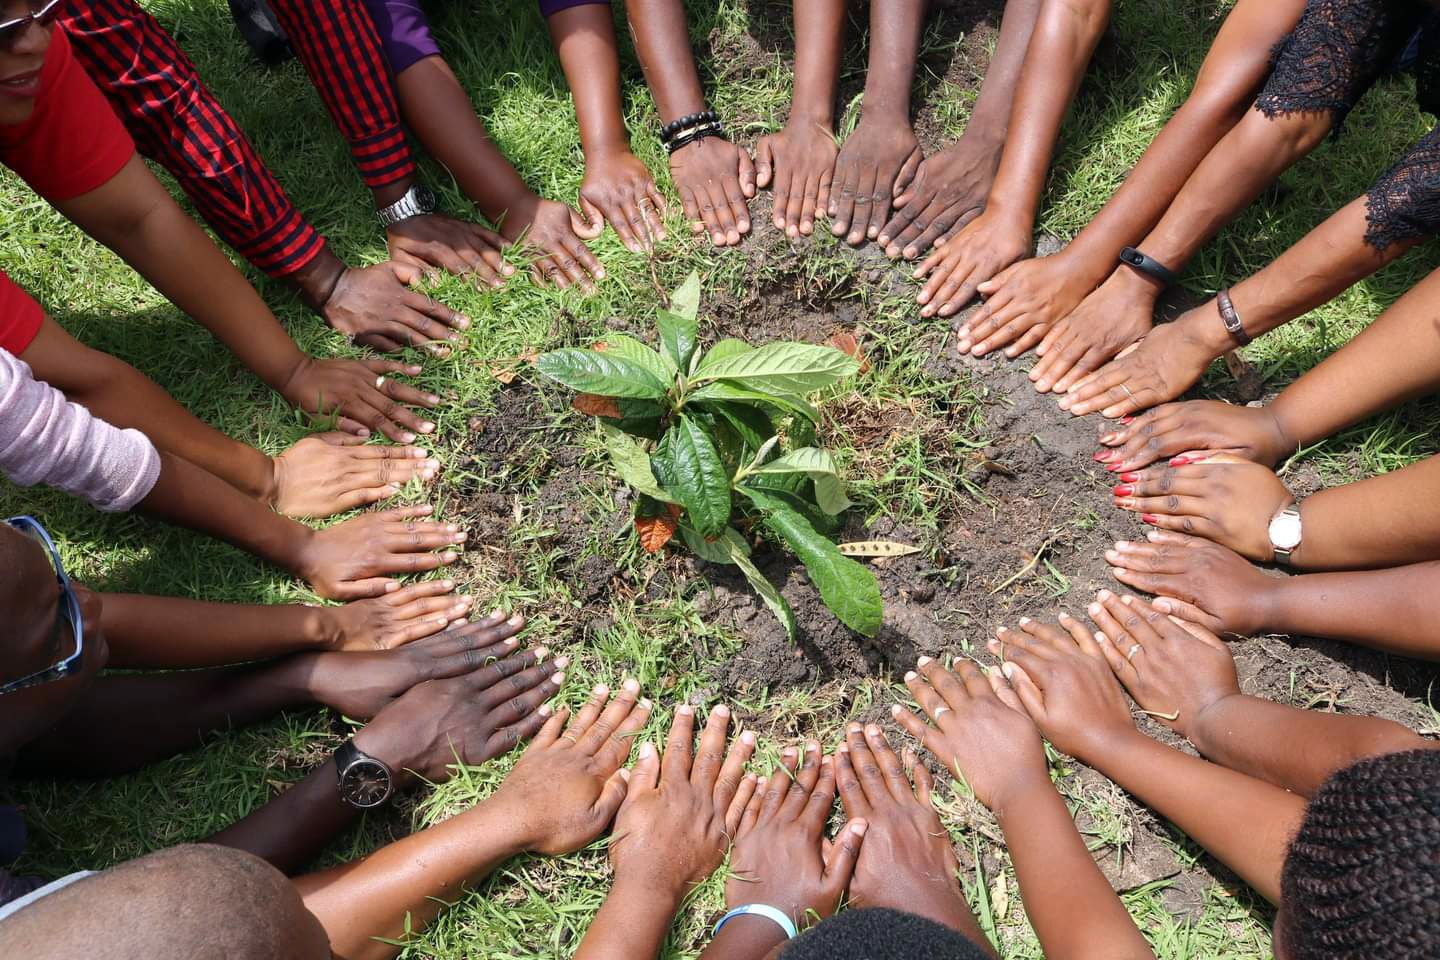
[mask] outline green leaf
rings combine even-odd
[[[792,548],[806,568],[826,604],[843,623],[865,636],[875,637],[881,625],[883,605],[877,581],[871,571],[856,561],[843,556],[834,544],[820,535],[806,519],[778,497],[742,485],[739,489],[764,513],[766,526]]]
[[[725,359],[751,352],[753,348],[746,342],[732,338],[726,338],[716,343],[704,355],[692,375],[697,375],[701,373],[710,365]]]
[[[729,423],[751,453],[759,449],[766,439],[776,433],[769,417],[761,410],[755,407],[738,403],[713,401],[704,401],[696,404],[713,412]]]
[[[710,438],[690,416],[682,416],[677,424],[668,431],[663,442],[667,447],[669,470],[674,474],[665,484],[679,499],[686,509],[690,522],[703,537],[710,539],[720,535],[729,522],[731,507],[730,478],[719,454]]]
[[[684,319],[694,322],[697,318],[701,289],[698,273],[692,271],[670,295],[670,301],[669,310]]]
[[[753,470],[757,474],[772,474],[795,473],[809,475],[814,481],[817,505],[828,514],[839,514],[852,505],[845,495],[836,464],[828,451],[812,447],[805,447],[790,452]]]
[[[605,446],[617,473],[623,481],[640,493],[658,500],[670,503],[681,502],[664,490],[657,481],[651,466],[650,455],[640,443],[621,430],[607,423],[601,422],[600,426],[605,439]]]
[[[737,551],[743,556],[748,556],[750,551],[749,545],[735,529],[729,527],[716,541],[707,541],[689,525],[682,523],[680,529],[681,535],[687,546],[695,555],[708,562],[732,566],[735,562],[732,554]]]
[[[748,389],[729,381],[718,381],[706,384],[689,395],[688,401],[735,401],[755,405],[770,405],[787,412],[800,415],[812,421],[818,421],[819,414],[815,407],[801,397],[779,393],[763,393]]]
[[[695,350],[698,327],[696,323],[670,311],[662,309],[657,312],[657,324],[661,341],[669,358],[676,364],[678,370],[688,370],[692,354]]]
[[[678,373],[678,368],[671,362],[670,358],[630,335],[614,333],[603,338],[604,347],[603,354],[617,356],[643,366],[664,383],[669,384],[673,382]]]
[[[732,549],[731,558],[732,562],[739,567],[752,587],[784,627],[790,640],[794,642],[797,636],[797,627],[793,612],[788,603],[780,592],[761,572],[748,555],[748,548],[741,537],[736,536],[740,546],[746,548],[744,553],[737,552]],[[727,544],[732,543],[728,537],[723,542]]]
[[[729,381],[740,387],[765,393],[775,392],[803,396],[833,384],[858,371],[858,362],[833,347],[789,342],[776,342],[751,351],[723,358],[711,364],[703,364],[693,379],[697,382],[721,379]]]
[[[578,391],[612,397],[620,397],[657,399],[664,396],[667,388],[665,383],[644,366],[623,357],[584,349],[568,348],[545,353],[536,359],[535,366],[544,375]]]

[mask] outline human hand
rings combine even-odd
[[[829,127],[808,119],[793,117],[779,133],[763,136],[757,144],[756,155],[757,186],[770,187],[773,193],[773,221],[776,228],[784,230],[791,239],[812,235],[816,218],[824,215],[829,203],[832,178],[839,149],[834,135]]]
[[[1164,530],[1152,530],[1147,534],[1148,542],[1119,542],[1104,554],[1117,581],[1160,597],[1151,603],[1158,609],[1216,633],[1250,636],[1263,631],[1271,625],[1271,600],[1284,581],[1268,575],[1228,548],[1201,538]]]
[[[894,213],[880,229],[878,240],[888,257],[912,259],[929,250],[931,246],[966,225],[984,209],[1000,160],[1000,144],[963,134],[958,141],[921,160],[913,179],[894,200]]]
[[[727,908],[760,902],[787,913],[798,928],[803,928],[811,915],[822,919],[834,913],[853,873],[867,826],[863,820],[850,820],[831,843],[826,843],[824,828],[835,798],[835,774],[832,759],[822,756],[819,742],[806,743],[804,764],[794,773],[798,752],[792,747],[782,752],[782,762],[750,800],[740,823],[731,856],[731,874],[725,886]]]
[[[509,241],[523,245],[535,258],[531,265],[531,277],[537,284],[554,283],[560,290],[576,284],[587,295],[596,289],[590,279],[604,279],[605,269],[576,233],[572,225],[579,215],[565,204],[543,199],[533,194],[528,194],[509,205],[501,225],[501,234]]]
[[[666,204],[649,170],[629,149],[618,147],[609,151],[599,151],[586,157],[584,176],[579,193],[579,214],[571,217],[572,230],[581,240],[597,239],[608,221],[626,247],[633,252],[653,249],[655,243],[665,239],[664,220]]]
[[[1225,643],[1209,631],[1192,623],[1181,623],[1142,599],[1130,596],[1121,597],[1102,589],[1088,608],[1090,618],[1100,630],[1094,638],[1110,668],[1143,711],[1159,719],[1182,736],[1190,737],[1205,711],[1227,697],[1241,695],[1233,656]]]
[[[1110,362],[1070,384],[1059,402],[1060,407],[1078,417],[1097,411],[1108,419],[1116,419],[1176,399],[1197,382],[1212,361],[1223,354],[1224,348],[1217,349],[1205,338],[1197,335],[1197,327],[1185,321],[1189,313],[1173,322],[1157,325],[1134,348],[1122,351]]]
[[[913,180],[922,158],[922,152],[912,128],[906,120],[867,112],[839,150],[835,163],[828,209],[834,236],[845,236],[847,244],[856,245],[879,236],[881,229],[890,219],[892,200],[901,195]]]
[[[915,763],[914,753],[907,748],[904,767],[877,725],[851,724],[834,760],[838,788],[847,820],[863,820],[867,825],[866,838],[849,885],[851,906],[890,908],[923,916],[956,930],[967,925],[968,909],[957,878],[958,861],[947,833],[931,802],[932,779],[925,766]],[[910,775],[914,775],[915,785],[912,791]]]
[[[985,211],[948,239],[943,239],[913,273],[915,279],[925,279],[925,285],[917,296],[921,317],[948,317],[957,313],[974,298],[979,284],[994,277],[999,271],[1029,254],[1031,246],[1029,227],[992,208]]]
[[[1270,468],[1225,454],[1216,454],[1204,460],[1175,467],[1153,467],[1139,473],[1136,481],[1119,484],[1112,490],[1117,508],[1142,513],[1142,521],[1153,526],[1193,534],[1226,546],[1257,562],[1271,562],[1275,555],[1269,537],[1270,519],[1296,500]]]
[[[463,620],[472,606],[471,597],[452,595],[456,584],[451,580],[429,580],[406,585],[382,596],[352,601],[341,605],[314,608],[323,625],[321,631],[325,649],[334,652],[363,652],[392,649],[434,634]]]
[[[319,311],[328,324],[357,343],[385,352],[397,351],[406,346],[425,346],[442,355],[449,349],[442,344],[462,342],[463,336],[459,331],[467,329],[471,322],[468,317],[410,287],[422,277],[421,269],[409,264],[389,261],[362,268],[346,268]]]
[[[517,840],[523,850],[553,856],[571,853],[593,842],[613,820],[625,799],[630,771],[624,768],[634,736],[644,727],[653,706],[648,699],[637,702],[639,683],[628,679],[612,702],[608,687],[596,685],[591,698],[568,725],[569,710],[561,710],[549,719],[489,802],[506,811],[503,819],[515,825]]]
[[[1023,707],[1043,735],[1060,751],[1093,766],[1096,760],[1137,733],[1124,693],[1111,671],[1098,644],[1082,624],[1062,612],[1059,628],[1021,618],[1019,631],[1002,627],[986,646],[1004,661],[1001,669]]]
[[[373,503],[393,495],[413,478],[430,481],[439,470],[439,460],[429,459],[425,449],[406,446],[368,445],[359,437],[337,432],[329,432],[307,436],[272,459],[273,492],[268,499],[271,507],[284,515],[296,518],[323,518]]]
[[[922,656],[917,664],[921,673],[909,671],[904,682],[934,726],[897,704],[892,707],[892,716],[942,764],[964,780],[979,801],[995,812],[1005,808],[1013,798],[1037,786],[1050,787],[1048,765],[1040,735],[1014,692],[996,670],[984,675],[969,659],[958,660],[952,673],[930,658]]]
[[[502,679],[540,662],[547,652],[544,647],[509,658],[517,643],[512,638],[523,628],[524,618],[518,615],[507,620],[504,612],[496,612],[477,622],[460,624],[434,636],[389,650],[361,652],[328,652],[297,655],[303,687],[316,701],[352,718],[369,719],[424,682],[470,675],[493,659]],[[445,686],[443,698],[439,692],[415,698],[436,708],[455,692]],[[530,688],[520,686],[527,678],[516,675],[512,695]],[[489,688],[498,678],[483,679],[484,687],[471,687],[471,693]],[[540,680],[567,665],[557,660]],[[434,749],[422,751],[430,758]]]
[[[1145,337],[1152,330],[1154,307],[1159,290],[1155,283],[1127,269],[1114,273],[1046,333],[1035,350],[1040,361],[1027,374],[1038,392],[1065,393],[1073,384]]]
[[[1111,473],[1135,471],[1166,458],[1175,467],[1222,452],[1272,467],[1288,453],[1293,453],[1299,445],[1288,438],[1282,425],[1269,407],[1252,408],[1215,401],[1200,400],[1166,404],[1152,409],[1136,417],[1124,418],[1121,428],[1099,437],[1099,443],[1112,449],[1095,454]]]
[[[1049,330],[1080,304],[1094,287],[1065,249],[1050,256],[1020,260],[978,285],[975,290],[985,299],[982,306],[958,329],[957,351],[980,357],[1004,346],[1007,359],[1018,357],[1039,343]]]
[[[427,505],[396,508],[358,517],[319,531],[305,530],[305,540],[298,545],[292,571],[312,585],[318,594],[328,599],[347,600],[377,596],[399,589],[399,584],[387,575],[427,571],[456,560],[459,554],[452,549],[436,555],[433,550],[463,543],[467,536],[457,525],[417,519],[429,515],[434,509]]]
[[[306,357],[277,390],[292,406],[320,416],[335,415],[338,429],[366,438],[374,428],[393,441],[407,444],[416,440],[416,433],[431,433],[435,424],[418,416],[405,405],[432,408],[439,403],[439,396],[426,394],[392,378],[392,374],[419,375],[420,366],[373,360],[322,360]]]
[[[504,279],[514,274],[514,267],[504,261],[502,255],[504,240],[497,234],[481,226],[441,214],[421,214],[387,226],[387,243],[392,260],[428,272],[443,270],[458,276],[472,276],[494,288],[502,287]]]
[[[653,743],[643,743],[629,778],[626,796],[616,818],[608,853],[617,883],[643,885],[661,899],[677,902],[721,865],[755,787],[756,779],[745,775],[744,768],[754,750],[755,734],[746,731],[724,750],[731,711],[722,704],[713,709],[702,733],[697,755],[692,756],[694,709],[683,703],[676,710],[662,760]]]
[[[722,137],[710,136],[687,144],[670,155],[670,170],[695,235],[708,231],[715,246],[738,246],[741,236],[750,232],[748,200],[756,195],[756,180],[754,165],[748,153]]]

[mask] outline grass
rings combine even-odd
[[[636,675],[663,704],[716,697],[708,666],[738,648],[739,640],[700,616],[704,588],[668,586],[643,594],[656,571],[616,519],[607,481],[597,472],[572,505],[590,525],[583,550],[617,561],[631,590],[614,593],[607,616],[593,618],[563,575],[556,523],[539,494],[554,456],[540,434],[503,462],[474,456],[470,421],[493,413],[499,384],[490,373],[528,348],[549,348],[602,330],[610,317],[645,315],[655,299],[646,258],[626,252],[609,232],[594,245],[611,275],[593,298],[535,288],[522,276],[497,295],[444,279],[435,294],[476,319],[468,347],[446,360],[427,360],[422,382],[446,398],[431,445],[448,466],[433,489],[405,494],[459,518],[476,492],[500,493],[512,503],[516,520],[508,542],[474,545],[456,572],[482,607],[508,602],[532,615],[529,634],[574,657],[567,697],[575,699],[594,682]],[[987,444],[972,385],[927,377],[914,304],[861,277],[828,234],[805,243],[803,259],[753,258],[691,244],[677,222],[653,266],[666,285],[699,268],[708,288],[736,296],[797,273],[813,302],[841,296],[860,304],[883,360],[865,381],[865,395],[833,405],[827,428],[853,476],[853,492],[867,518],[889,517],[931,535],[948,515],[985,503],[964,473],[969,455]],[[114,258],[5,174],[0,183],[8,271],[80,339],[131,361],[216,427],[274,453],[305,433],[305,426],[217,345]],[[99,866],[213,833],[305,773],[337,740],[327,716],[301,712],[216,738],[205,748],[106,783],[30,782],[19,786],[35,836],[23,867],[48,874]],[[1118,4],[1113,28],[1069,117],[1042,210],[1040,230],[1069,238],[1094,214],[1184,96],[1227,5],[1210,0],[1165,5]],[[380,261],[385,247],[349,158],[297,64],[262,71],[242,46],[221,0],[149,0],[308,216],[351,263]],[[568,92],[533,2],[442,6],[436,19],[442,44],[496,140],[532,185],[551,197],[574,198],[583,167]],[[128,516],[101,515],[56,493],[0,487],[6,513],[33,512],[49,524],[76,576],[99,588],[254,602],[312,602],[307,590],[227,546]],[[1370,93],[1348,120],[1345,136],[1320,148],[1202,252],[1186,275],[1191,288],[1207,291],[1258,269],[1368,184],[1381,167],[1429,127],[1411,102],[1409,80],[1392,80]],[[604,843],[570,858],[511,862],[407,949],[415,957],[568,957],[606,892]],[[748,141],[783,124],[789,94],[789,41],[783,4],[725,0],[692,6],[692,32],[713,101]],[[1268,957],[1268,911],[1246,890],[1188,872],[1126,893],[1125,902],[1162,958]],[[1343,343],[1436,264],[1423,247],[1246,351],[1275,386],[1291,379]],[[958,787],[939,791],[974,906],[1009,958],[1040,957],[993,821]],[[767,741],[760,762],[773,762],[782,739],[814,734],[832,748],[845,721],[904,696],[888,677],[752,691],[733,702]],[[1307,453],[1328,483],[1391,469],[1436,451],[1435,404],[1419,403],[1358,426]],[[509,765],[504,759],[425,792],[332,844],[326,861],[355,857],[414,826],[434,822],[488,795]],[[975,92],[947,69],[971,23],[948,9],[927,26],[917,86],[920,120],[951,138],[962,132]],[[627,48],[624,102],[637,153],[653,170],[665,170],[652,101]],[[256,279],[269,302],[304,348],[323,356],[355,353],[278,285]],[[1067,798],[1093,828],[1091,842],[1123,843],[1133,829],[1113,797],[1067,779]],[[722,894],[718,876],[699,890],[675,924],[665,957],[693,957]],[[863,36],[852,30],[842,78],[842,129],[854,124],[863,77]],[[957,653],[975,648],[975,610],[947,613]],[[426,172],[451,210],[467,209],[447,175],[432,166]],[[1069,590],[1065,572],[1047,561],[1040,572],[1056,596]],[[1183,918],[1166,909],[1177,883],[1193,894]],[[568,433],[577,423],[555,400],[554,428]],[[1176,837],[1182,864],[1196,864],[1200,854]],[[884,421],[901,409],[904,430]]]

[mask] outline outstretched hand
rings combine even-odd
[[[469,318],[411,287],[423,277],[423,271],[413,264],[388,261],[361,268],[348,268],[343,271],[319,312],[330,326],[360,344],[384,352],[394,352],[406,347],[426,347],[439,354],[447,353],[449,344],[463,342],[463,331],[471,325]]]
[[[527,194],[513,207],[505,212],[500,228],[501,235],[511,243],[519,244],[532,259],[530,269],[532,280],[538,285],[552,284],[561,289],[575,285],[588,295],[596,290],[591,279],[598,280],[605,278],[604,268],[574,229],[578,213],[564,204]]]
[[[1001,152],[992,144],[982,143],[979,138],[962,135],[959,140],[920,161],[913,179],[894,199],[894,213],[881,228],[877,239],[891,258],[914,259],[967,224],[983,210],[998,169]]]
[[[439,470],[439,461],[429,457],[426,450],[414,447],[365,444],[363,438],[339,432],[327,432],[306,437],[273,458],[273,491],[269,504],[278,512],[294,518],[324,518],[388,498],[413,479],[429,482]]]
[[[816,218],[824,215],[828,207],[835,164],[839,149],[834,136],[829,129],[807,120],[792,120],[778,133],[762,137],[757,145],[756,156],[757,185],[762,188],[771,187],[773,196],[773,221],[776,228],[781,229],[792,239],[812,235]]]
[[[831,232],[853,246],[878,237],[882,227],[889,221],[892,202],[911,184],[922,158],[921,147],[908,121],[891,117],[876,118],[872,113],[866,113],[840,149],[835,164],[828,210],[832,223]]]
[[[586,158],[584,178],[579,191],[579,211],[572,216],[572,229],[580,239],[591,240],[599,237],[607,221],[627,248],[634,253],[649,250],[666,236],[663,223],[667,206],[648,168],[627,149],[619,148],[609,152],[599,152]]]
[[[982,356],[1004,347],[1005,356],[1012,359],[1037,346],[1053,327],[1069,315],[1093,289],[1092,282],[1073,261],[1067,249],[1048,256],[1021,260],[1007,267],[977,286],[977,291],[984,299],[984,304],[959,330],[958,351],[976,356]]]
[[[1040,359],[1028,374],[1038,392],[1063,394],[1075,383],[1145,337],[1152,329],[1157,289],[1151,281],[1136,278],[1128,268],[1116,272],[1048,330],[1035,349]]]
[[[968,305],[975,296],[979,285],[993,277],[1001,270],[1030,253],[1031,241],[1028,225],[1019,223],[1007,215],[989,208],[948,239],[936,245],[934,250],[914,271],[913,278],[926,281],[917,297],[922,317],[951,317]]]
[[[1193,335],[1182,319],[1156,326],[1134,347],[1122,351],[1105,365],[1070,384],[1059,401],[1060,408],[1076,416],[1097,412],[1109,419],[1117,419],[1174,400],[1199,381],[1209,364],[1219,355],[1212,347]]]
[[[1120,428],[1101,435],[1099,443],[1111,449],[1097,453],[1095,459],[1112,472],[1136,471],[1163,459],[1169,459],[1172,466],[1201,460],[1218,453],[1229,453],[1246,460],[1272,467],[1297,448],[1270,407],[1251,408],[1217,401],[1197,400],[1162,405],[1137,416],[1124,418]]]
[[[416,415],[409,407],[434,408],[439,402],[439,396],[424,393],[394,379],[394,374],[419,375],[422,367],[381,360],[319,360],[306,357],[278,388],[278,392],[294,407],[322,417],[335,415],[338,429],[362,437],[369,437],[375,429],[393,441],[405,444],[413,443],[418,435],[434,432],[435,424]]]
[[[1216,633],[1252,636],[1270,626],[1270,601],[1284,581],[1266,574],[1229,548],[1201,538],[1166,530],[1151,530],[1144,542],[1120,541],[1104,554],[1116,579],[1130,587],[1158,596],[1152,603],[1157,609]]]
[[[695,236],[708,231],[714,246],[736,246],[751,227],[747,201],[756,194],[755,170],[750,154],[722,137],[712,136],[689,143],[670,155],[670,166],[672,177]]]
[[[389,578],[395,574],[424,572],[455,561],[459,555],[453,548],[437,554],[432,551],[462,544],[467,536],[457,525],[420,519],[434,511],[429,505],[397,508],[361,516],[319,531],[305,531],[305,540],[299,547],[292,571],[310,583],[320,595],[329,599],[348,600],[377,596],[399,589],[399,583]]]
[[[503,260],[502,252],[505,242],[499,235],[481,226],[441,214],[435,213],[414,216],[387,226],[387,242],[392,260],[428,272],[442,270],[458,276],[471,276],[495,289],[501,287],[505,279],[512,275],[515,268]]]

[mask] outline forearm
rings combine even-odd
[[[574,960],[638,960],[658,957],[666,935],[684,897],[672,891],[651,889],[646,883],[617,878],[574,956]]]
[[[326,608],[295,604],[277,605],[220,604],[179,598],[126,594],[105,594],[101,623],[110,651],[110,667],[180,669],[218,666],[268,658],[299,651],[325,648],[333,634]],[[204,624],[204,631],[197,631],[196,624]]]
[[[547,23],[574,101],[583,152],[588,157],[608,151],[629,150],[628,137],[623,118],[620,87],[620,68],[611,10],[609,4],[585,4],[561,10],[547,18]]]
[[[429,153],[452,173],[464,193],[494,222],[535,196],[489,137],[462,87],[447,63],[440,57],[432,56],[420,60],[403,71],[396,80],[402,114],[417,138]]]
[[[798,0],[794,3],[795,63],[790,122],[811,122],[829,131],[834,129],[834,110],[844,29],[845,7],[843,0]]]
[[[1310,797],[1331,774],[1365,758],[1398,751],[1438,746],[1399,724],[1375,717],[1353,716],[1300,709],[1237,693],[1211,704],[1186,732],[1198,751],[1212,761],[1306,797]]]
[[[1058,792],[1046,781],[1025,790],[1017,800],[996,810],[1029,917],[1046,956],[1055,960],[1153,958],[1153,953],[1094,861]]]
[[[309,528],[274,512],[207,471],[175,456],[163,453],[160,476],[151,492],[138,504],[138,509],[150,516],[211,535],[292,572],[299,573],[301,551],[314,535]]]
[[[333,760],[327,760],[323,765],[296,784],[254,810],[241,820],[208,838],[206,842],[243,850],[266,860],[285,873],[293,874],[320,854],[327,844],[355,821],[358,812],[339,798],[336,771]]]
[[[626,0],[626,9],[637,55],[663,124],[704,109],[706,100],[694,60],[683,3],[679,0]]]
[[[1059,129],[1110,15],[1109,0],[1046,0],[1039,14],[1021,68],[999,169],[986,208],[1006,215],[1030,228],[1033,224]]]
[[[1407,467],[1350,484],[1325,490],[1305,499],[1300,506],[1305,537],[1289,559],[1294,568],[1312,570],[1361,569],[1396,566],[1440,558],[1440,457],[1433,457]]]
[[[984,76],[976,103],[966,124],[964,136],[968,138],[977,137],[992,143],[998,151],[1006,140],[1026,52],[1033,36],[1044,0],[1008,0],[1004,7],[996,47]]]
[[[1112,742],[1100,755],[1083,759],[1188,835],[1274,905],[1280,899],[1280,874],[1290,840],[1302,819],[1305,800],[1253,777],[1189,756],[1135,732]]]
[[[454,901],[503,862],[521,852],[522,845],[510,832],[511,825],[489,801],[460,815],[384,847],[366,858],[326,871],[297,878],[296,885],[308,909],[320,920],[328,935],[333,953],[343,960],[387,960],[398,953],[399,948],[376,940],[382,938],[399,941],[426,928],[446,905]]]
[[[776,947],[787,942],[785,934],[773,920],[756,915],[741,915],[727,922],[701,953],[698,960],[770,960]]]
[[[1440,596],[1440,563],[1422,563],[1379,570],[1308,574],[1277,579],[1260,602],[1265,630],[1299,636],[1321,636],[1347,641],[1402,655],[1426,659],[1440,659],[1440,643],[1433,626],[1437,619],[1436,598]]]
[[[863,104],[866,114],[877,114],[909,124],[910,98],[914,71],[927,3],[923,0],[884,0],[870,5],[870,48]]]

